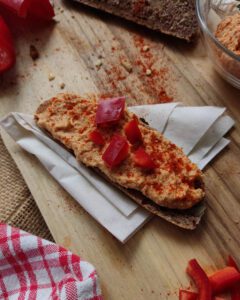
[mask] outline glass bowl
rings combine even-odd
[[[236,13],[240,13],[239,7],[240,1],[224,0],[196,0],[196,7],[198,20],[202,31],[206,46],[208,55],[212,62],[217,72],[232,85],[240,89],[240,56],[236,55],[235,53],[228,49],[215,37],[215,33],[218,25],[221,21],[227,17]]]

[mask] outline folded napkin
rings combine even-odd
[[[36,126],[32,116],[19,113],[11,113],[3,119],[0,123],[14,140],[24,149],[36,156],[50,173],[72,196],[81,206],[118,239],[122,242],[126,242],[133,234],[151,218],[151,214],[137,205],[124,194],[105,181],[95,173],[76,161],[75,157],[64,148],[50,138]],[[184,107],[176,103],[165,104],[148,105],[129,107],[130,110],[146,120],[150,126],[160,131],[173,142],[182,147],[184,151],[200,168],[204,168],[230,141],[223,138],[224,134],[234,125],[234,121],[228,116],[222,116],[226,109],[217,107]]]
[[[78,256],[73,254],[69,251],[55,244],[25,232],[19,229],[0,223],[0,299],[41,299],[82,300],[103,300],[96,271],[92,265],[85,261],[82,261]]]

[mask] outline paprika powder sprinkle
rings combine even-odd
[[[140,56],[135,60],[135,64],[140,70],[140,77],[147,82],[147,86],[150,93],[154,95],[159,103],[165,103],[173,101],[173,97],[169,96],[164,86],[166,85],[169,80],[169,70],[167,67],[163,67],[158,70],[153,67],[157,60],[152,53],[150,47],[148,51],[145,51],[146,46],[144,38],[137,35],[133,35],[133,40],[136,47],[140,51]],[[146,74],[147,70],[151,70],[151,75],[146,78]]]
[[[146,4],[146,0],[136,0],[134,4],[133,3],[133,7],[132,10],[133,14],[139,14],[143,9]]]
[[[106,74],[104,81],[104,93],[100,95],[103,98],[112,97],[114,96],[125,95],[132,99],[134,99],[138,102],[141,99],[148,103],[165,103],[173,101],[173,97],[176,93],[173,89],[173,81],[170,76],[172,72],[167,65],[166,57],[162,55],[163,53],[160,48],[159,56],[153,50],[155,46],[150,40],[146,40],[141,36],[137,35],[133,35],[133,43],[136,49],[133,55],[127,55],[127,51],[125,51],[120,44],[115,42],[111,45],[110,50],[116,62],[111,62],[107,64],[104,64],[104,70]],[[141,80],[136,82],[136,75]],[[112,41],[116,41],[115,37]]]

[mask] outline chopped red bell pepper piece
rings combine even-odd
[[[54,9],[50,1],[51,0],[42,0],[38,2],[38,5],[36,5],[36,1],[34,0],[32,0],[29,7],[28,14],[29,17],[32,17],[43,20],[50,20],[55,16]]]
[[[209,280],[211,284],[214,295],[225,291],[232,288],[236,283],[240,283],[240,273],[233,267],[226,267],[222,269],[217,271],[213,275],[209,276]]]
[[[240,272],[240,270],[234,258],[230,255],[228,257],[228,266],[233,267],[239,272]]]
[[[11,34],[8,28],[8,27],[2,17],[0,15],[0,73],[1,73],[11,68],[15,63],[16,58],[15,53],[15,51],[12,39]]]
[[[108,167],[113,168],[117,166],[124,160],[125,160],[128,154],[129,150],[129,146],[127,141],[126,138],[120,135],[116,134],[117,135],[114,135],[109,144],[102,157]]]
[[[231,300],[240,300],[240,283],[238,283],[234,285],[231,290]],[[233,257],[229,255],[228,260],[228,266],[233,267],[239,272],[239,268],[236,262]]]
[[[96,118],[95,120],[96,124],[101,126],[104,125],[113,124],[118,121],[120,120],[123,115],[125,106],[125,97],[117,97],[119,98],[114,98],[103,100],[99,102],[96,114]]]
[[[236,284],[236,286],[235,284],[231,290],[231,300],[240,300],[240,285],[238,284]]]
[[[43,0],[39,1],[33,0],[0,0],[0,3],[19,16],[24,18],[28,16],[30,16],[48,20],[54,17],[54,9],[49,0]]]
[[[133,158],[136,165],[143,168],[150,170],[152,170],[156,168],[156,166],[155,164],[148,153],[141,147],[136,150],[134,154],[134,158]]]
[[[95,144],[100,146],[104,145],[105,142],[103,137],[101,133],[97,130],[93,130],[95,131],[92,131],[89,135],[90,140]]]
[[[142,141],[142,135],[138,125],[138,120],[136,119],[134,119],[132,120],[126,124],[125,129],[125,133],[127,137],[127,138],[131,144],[141,143]]]
[[[198,294],[197,293],[186,290],[184,290],[180,289],[179,292],[179,300],[197,300],[198,296]]]
[[[13,0],[15,1],[9,0],[0,0],[0,4],[6,7],[16,14],[21,17],[26,17],[27,13],[31,0]]]
[[[198,289],[199,295],[198,300],[211,300],[212,298],[212,290],[211,285],[209,279],[206,274],[198,263],[196,259],[193,259],[189,261],[188,265],[187,270],[186,270],[189,275],[194,281],[195,282]]]

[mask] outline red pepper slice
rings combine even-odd
[[[14,0],[16,1],[8,0],[0,0],[0,4],[4,5],[6,7],[16,14],[21,17],[26,17],[27,13],[31,0]]]
[[[228,266],[233,267],[239,272],[240,272],[240,270],[234,258],[230,255],[228,257]]]
[[[238,283],[232,287],[231,292],[231,300],[240,300],[240,283]],[[228,266],[233,267],[239,272],[239,268],[236,262],[233,257],[229,255],[228,260]]]
[[[219,270],[209,277],[209,280],[211,284],[214,295],[225,291],[232,288],[236,283],[240,283],[240,273],[233,267],[226,267],[220,270]]]
[[[199,295],[198,300],[211,300],[212,298],[212,290],[210,282],[206,274],[198,263],[196,259],[193,259],[189,261],[188,265],[187,270],[186,270],[189,275],[193,279],[196,284],[197,288],[198,286]]]
[[[136,150],[134,154],[134,158],[133,158],[136,165],[143,168],[150,170],[152,170],[156,168],[156,166],[155,164],[148,153],[141,147]]]
[[[120,120],[123,114],[125,106],[125,97],[117,97],[119,98],[114,98],[103,100],[100,101],[97,109],[95,121],[97,125],[105,125],[112,124]]]
[[[104,145],[105,142],[103,137],[101,133],[97,130],[93,130],[95,131],[92,131],[89,135],[90,140],[95,144],[100,146]]]
[[[179,292],[179,300],[197,300],[198,296],[198,294],[187,290],[184,290],[180,289]]]
[[[53,7],[50,2],[49,0],[42,0],[38,1],[34,0],[0,0],[0,3],[19,16],[24,18],[28,16],[30,16],[48,20],[54,17],[54,12]]]
[[[114,135],[110,142],[110,143],[107,148],[103,154],[102,158],[105,162],[110,168],[113,168],[117,166],[124,160],[125,160],[128,154],[129,150],[129,146],[127,141],[125,137],[115,134],[117,135]]]
[[[140,130],[138,126],[138,120],[136,119],[134,119],[132,120],[126,124],[125,129],[125,133],[127,137],[127,138],[131,144],[141,143],[142,141],[142,135]]]
[[[34,18],[45,20],[51,20],[55,15],[53,7],[50,1],[48,0],[42,0],[38,2],[38,5],[36,5],[36,0],[32,0],[30,3],[28,14],[29,17],[30,15],[33,19]]]
[[[2,17],[0,15],[0,73],[1,73],[11,68],[15,63],[16,58],[15,53],[15,51],[12,39],[11,34],[8,28],[8,27]]]

